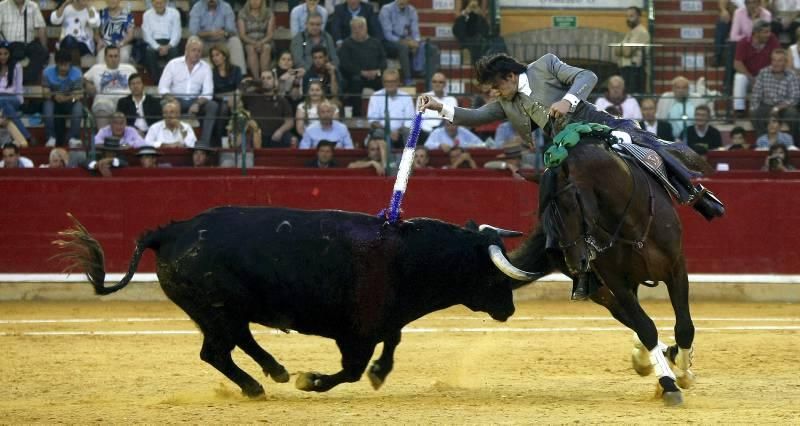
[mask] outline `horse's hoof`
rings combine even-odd
[[[275,371],[269,372],[265,371],[265,375],[266,374],[274,381],[278,383],[285,383],[289,381],[290,377],[289,372],[282,366],[278,366],[280,367],[274,370]]]
[[[259,383],[254,386],[242,389],[242,393],[247,397],[251,399],[257,399],[265,397],[265,392],[263,388]]]
[[[666,406],[679,406],[683,404],[683,398],[681,392],[677,391],[678,392],[664,392],[662,396],[663,401]]]
[[[300,390],[305,391],[315,391],[321,383],[318,374],[309,372],[303,372],[299,373],[295,383],[295,387]]]
[[[646,351],[641,343],[637,344],[634,344],[634,348],[632,351],[631,360],[632,366],[638,375],[643,376],[647,376],[653,373],[654,369],[651,363],[648,352]]]
[[[679,387],[683,389],[689,389],[695,384],[696,380],[695,375],[689,369],[679,374],[676,371],[676,382]]]
[[[370,382],[370,383],[374,390],[379,390],[384,382],[384,378],[380,377],[377,373],[380,371],[380,367],[376,364],[372,364],[367,372],[367,376]]]

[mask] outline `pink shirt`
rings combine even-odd
[[[752,34],[753,21],[748,14],[746,6],[742,6],[735,11],[731,21],[731,27],[729,39],[731,41],[737,42],[746,37],[750,37]],[[760,19],[771,23],[771,13],[761,6],[760,11]]]

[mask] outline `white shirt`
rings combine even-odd
[[[137,72],[136,68],[132,65],[128,64],[121,64],[115,69],[109,69],[107,64],[94,64],[84,75],[84,79],[91,81],[94,85],[97,93],[94,102],[112,102],[116,105],[117,101],[130,93],[128,82],[128,77],[132,74]]]
[[[147,96],[144,93],[140,101],[136,101],[136,99],[132,97],[132,99],[136,109],[137,117],[134,123],[134,127],[141,132],[147,132],[149,126],[145,118],[145,113],[143,109],[143,104]]]
[[[142,37],[151,49],[157,49],[160,45],[155,41],[158,39],[169,39],[171,47],[177,47],[181,39],[182,31],[179,12],[175,9],[171,7],[166,7],[163,15],[159,15],[154,9],[147,10],[143,15],[142,32]]]
[[[518,75],[518,91],[528,96],[532,93],[526,73],[522,73]],[[443,104],[442,110],[440,111],[439,115],[451,122],[454,120],[454,107]],[[566,93],[561,99],[566,100],[574,107],[581,101],[578,97],[570,93]]]
[[[430,110],[426,110],[422,116],[421,130],[428,133],[432,132],[434,129],[442,124],[442,120],[439,116],[438,112]],[[452,96],[445,96],[441,98],[436,97],[433,91],[428,91],[422,95],[428,95],[440,103],[450,105],[454,107],[458,105],[458,102],[456,98]]]
[[[394,131],[403,127],[412,128],[412,120],[416,113],[411,96],[402,90],[398,90],[396,96],[388,96],[388,106],[390,121],[390,130]],[[368,113],[367,117],[368,121],[373,122],[377,121],[383,124],[386,101],[385,89],[381,89],[370,96],[368,107]]]
[[[184,56],[169,60],[165,67],[158,85],[158,91],[160,95],[171,94],[177,97],[187,98],[203,97],[211,101],[213,93],[213,82],[212,71],[209,65],[203,60],[198,61],[190,72]]]
[[[34,163],[28,158],[23,156],[19,156],[18,159],[18,167],[21,168],[32,168],[34,167]],[[5,168],[5,164],[4,160],[0,160],[0,168]]]
[[[626,95],[626,98],[621,105],[622,117],[627,119],[640,120],[642,119],[642,115],[638,101],[630,95]],[[609,106],[613,105],[606,97],[602,96],[596,100],[595,105],[599,111],[605,111]]]
[[[63,9],[63,15],[58,17],[56,9],[50,16],[50,20],[53,25],[60,25],[61,29],[60,40],[64,39],[68,34],[87,46],[93,54],[95,46],[93,36],[93,29],[99,27],[100,22],[99,15],[94,7],[89,6],[77,12],[71,3]],[[93,17],[90,17],[89,12],[90,8],[93,12]]]
[[[157,148],[164,144],[182,143],[185,147],[194,147],[197,139],[191,126],[183,122],[180,122],[181,128],[174,131],[167,128],[164,119],[153,124],[149,129],[145,137],[145,144]]]

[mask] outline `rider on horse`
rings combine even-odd
[[[538,127],[543,129],[545,135],[552,137],[558,131],[552,123],[571,121],[593,122],[607,125],[613,129],[627,133],[634,144],[641,145],[656,151],[662,158],[668,172],[669,180],[678,192],[677,198],[680,203],[690,205],[708,220],[724,215],[724,204],[700,184],[692,184],[691,179],[700,176],[708,166],[702,158],[684,144],[667,142],[644,130],[634,120],[618,118],[598,109],[586,100],[597,83],[597,76],[591,71],[568,65],[552,54],[547,54],[526,66],[503,52],[481,58],[476,65],[478,83],[487,84],[499,91],[499,99],[478,109],[468,109],[444,105],[429,96],[423,95],[419,102],[420,110],[429,109],[438,111],[442,117],[458,125],[473,126],[507,118],[512,126],[528,145],[532,145],[531,132]],[[572,297],[575,301],[588,298],[588,270],[580,274],[575,284]]]

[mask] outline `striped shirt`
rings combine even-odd
[[[751,95],[751,109],[756,109],[763,104],[772,106],[784,103],[788,103],[794,105],[800,102],[800,81],[795,73],[790,70],[785,70],[781,73],[774,73],[771,66],[760,71],[756,78]]]
[[[32,42],[36,37],[36,30],[40,28],[45,28],[46,24],[38,5],[32,1],[25,1],[24,14],[17,6],[13,0],[5,0],[0,3],[0,28],[6,40],[13,42]],[[27,25],[27,33],[24,31]]]

